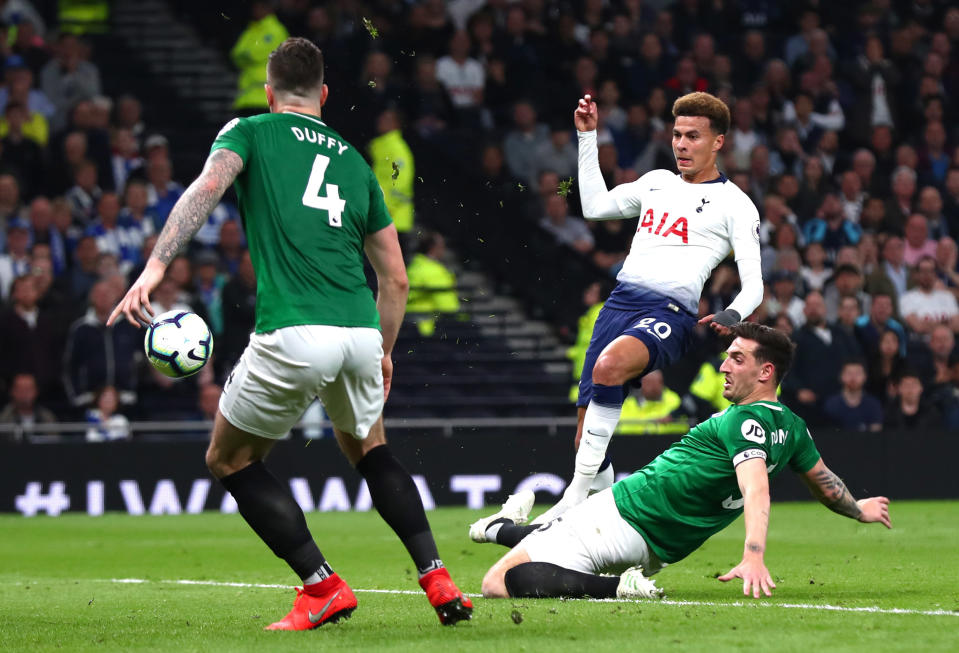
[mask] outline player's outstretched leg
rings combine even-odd
[[[417,489],[410,475],[394,456],[386,444],[384,435],[382,443],[367,450],[355,464],[357,470],[367,481],[373,504],[383,519],[396,533],[407,549],[417,569],[420,584],[437,613],[442,624],[449,625],[471,618],[473,603],[454,584],[440,557]],[[382,421],[378,421],[378,429],[382,435]],[[375,427],[369,437],[374,437],[377,431]]]
[[[495,533],[488,537],[487,532],[494,523],[502,525],[508,523],[520,526],[526,524],[530,512],[535,501],[535,493],[529,489],[513,495],[510,495],[499,511],[487,517],[479,519],[469,527],[469,537],[476,543],[493,542],[498,542],[495,538]]]
[[[278,557],[284,560],[303,581],[304,588],[298,588],[292,611],[282,620],[266,627],[271,630],[301,630],[310,629],[348,617],[357,606],[356,598],[350,588],[331,568],[310,534],[302,511],[290,492],[263,464],[262,459],[273,445],[273,441],[247,433],[233,426],[222,415],[217,414],[210,446],[206,458],[208,467],[235,500],[240,513],[250,526]]]

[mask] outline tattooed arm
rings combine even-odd
[[[891,528],[888,509],[889,501],[886,497],[871,497],[866,499],[856,500],[851,494],[841,479],[824,464],[821,458],[809,471],[802,475],[803,480],[817,499],[831,510],[837,513],[865,523],[876,522],[883,523],[887,528]]]
[[[243,168],[243,161],[239,155],[228,149],[222,148],[213,151],[209,156],[202,172],[178,200],[170,214],[143,272],[111,314],[107,322],[110,326],[122,313],[134,327],[149,321],[154,312],[149,302],[149,296],[162,279],[167,266],[181,249],[186,245],[205,222],[210,213]]]
[[[776,587],[764,562],[764,556],[770,509],[769,482],[764,459],[754,458],[739,463],[735,469],[744,505],[745,536],[744,551],[742,561],[725,575],[719,576],[718,580],[726,582],[735,578],[743,579],[743,595],[759,598],[761,592],[767,596],[771,596],[771,590]]]

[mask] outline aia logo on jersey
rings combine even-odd
[[[682,239],[683,244],[688,244],[688,226],[687,219],[683,217],[670,221],[668,212],[664,212],[658,222],[655,219],[653,209],[647,209],[640,222],[637,232],[645,228],[649,234],[665,237],[676,236]],[[668,221],[670,222],[670,226],[664,230]]]

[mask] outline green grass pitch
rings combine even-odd
[[[721,583],[714,579],[739,561],[742,549],[741,519],[683,562],[661,571],[656,581],[667,590],[667,602],[620,602],[476,599],[473,621],[443,629],[422,594],[404,549],[375,513],[310,513],[309,524],[334,568],[357,590],[407,590],[412,594],[358,591],[359,607],[350,620],[306,633],[264,633],[263,626],[285,615],[294,596],[291,588],[180,584],[183,580],[293,586],[295,579],[236,515],[215,514],[157,517],[102,516],[0,517],[0,648],[4,651],[300,651],[304,650],[491,651],[543,651],[710,650],[946,651],[959,649],[959,502],[893,502],[893,530],[855,523],[812,503],[773,505],[767,563],[778,586],[772,599],[743,600],[741,582]],[[464,592],[478,593],[482,574],[506,549],[469,542],[466,527],[479,513],[463,509],[441,509],[429,513],[443,557]],[[117,583],[110,579],[144,579],[144,583]]]

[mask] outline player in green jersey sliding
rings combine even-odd
[[[500,512],[472,524],[470,534],[475,541],[499,543],[514,547],[488,571],[481,586],[485,597],[534,597],[661,598],[662,590],[646,577],[694,552],[704,541],[745,513],[745,544],[742,562],[718,580],[743,579],[743,593],[758,598],[761,592],[769,597],[775,585],[764,562],[770,505],[769,481],[787,466],[800,475],[816,497],[831,510],[862,522],[879,522],[890,528],[887,497],[874,497],[856,501],[838,476],[825,466],[802,419],[777,400],[776,390],[791,362],[794,346],[785,334],[757,324],[740,323],[732,327],[733,341],[720,370],[725,376],[723,396],[735,404],[699,425],[642,469],[543,525],[524,526],[534,501],[530,491],[511,496]],[[595,574],[612,571],[622,576],[601,576]]]
[[[206,458],[207,466],[237,502],[239,511],[259,537],[303,579],[291,612],[269,630],[306,630],[349,616],[357,605],[356,596],[322,556],[290,491],[265,466],[263,460],[278,439],[285,436],[317,395],[323,401],[342,451],[367,482],[374,507],[404,543],[418,570],[420,584],[444,625],[471,618],[472,604],[456,587],[442,563],[415,483],[387,446],[381,414],[392,376],[391,352],[405,311],[408,283],[397,235],[376,179],[360,153],[320,119],[328,95],[321,51],[307,39],[293,38],[282,42],[268,59],[266,92],[271,113],[229,121],[218,134],[202,173],[177,202],[142,273],[110,317],[110,324],[122,314],[132,323],[148,321],[149,295],[162,280],[167,265],[203,224],[228,187],[235,182],[257,281],[255,333],[224,387]],[[364,251],[376,273],[379,291],[375,302],[362,270]]]

